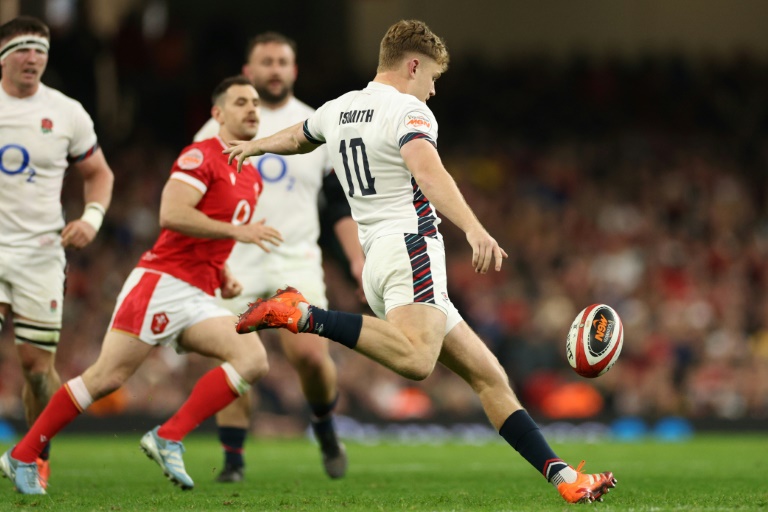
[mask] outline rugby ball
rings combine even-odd
[[[587,378],[594,378],[604,374],[614,365],[618,358],[622,349],[624,336],[622,323],[620,317],[610,306],[603,304],[592,304],[581,311],[574,321],[569,330],[566,342],[566,355],[569,363],[576,373]]]

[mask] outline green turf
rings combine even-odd
[[[573,506],[565,504],[553,488],[512,450],[502,443],[477,446],[464,445],[412,446],[389,444],[373,446],[349,444],[350,468],[347,478],[333,482],[323,475],[315,446],[306,441],[250,441],[247,454],[247,480],[241,484],[218,484],[212,481],[220,463],[220,451],[212,436],[192,436],[186,440],[185,465],[197,484],[193,491],[181,492],[161,476],[160,469],[138,450],[139,434],[90,437],[61,435],[53,444],[52,481],[48,496],[38,497],[17,495],[7,480],[0,481],[0,510],[115,511],[162,511],[167,510],[212,511],[400,511],[535,511],[587,509],[634,511],[768,510],[768,436],[744,435],[700,436],[689,442],[670,444],[658,442],[554,445],[558,454],[575,464],[586,457],[588,471],[612,470],[620,482],[603,503]]]

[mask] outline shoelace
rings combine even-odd
[[[578,466],[577,466],[576,470],[577,472],[581,472],[582,469],[585,464],[585,460],[582,460]]]

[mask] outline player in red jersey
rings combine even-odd
[[[277,246],[282,239],[280,233],[261,222],[249,222],[262,186],[258,170],[249,165],[240,173],[227,163],[224,140],[249,140],[255,135],[258,125],[258,94],[246,78],[234,77],[223,81],[214,91],[212,114],[221,125],[219,136],[188,146],[176,161],[162,195],[160,210],[161,233],[154,247],[144,255],[127,280],[118,298],[110,329],[106,334],[99,359],[80,376],[69,381],[56,392],[23,440],[0,457],[0,469],[23,494],[45,494],[39,482],[35,460],[47,442],[96,400],[119,388],[136,370],[157,345],[165,345],[219,359],[225,362],[201,377],[188,399],[167,422],[144,435],[140,443],[142,450],[159,464],[168,478],[183,489],[190,489],[195,485],[184,468],[182,439],[201,422],[233,401],[268,370],[266,353],[257,335],[241,336],[235,332],[233,314],[216,303],[213,292],[219,287],[223,297],[234,297],[243,289],[224,266],[235,241],[257,244],[267,251],[266,241]]]

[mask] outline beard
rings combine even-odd
[[[292,92],[291,87],[283,84],[277,93],[272,92],[271,90],[266,87],[262,86],[255,86],[256,89],[262,102],[269,104],[276,104],[281,102],[287,98]]]

